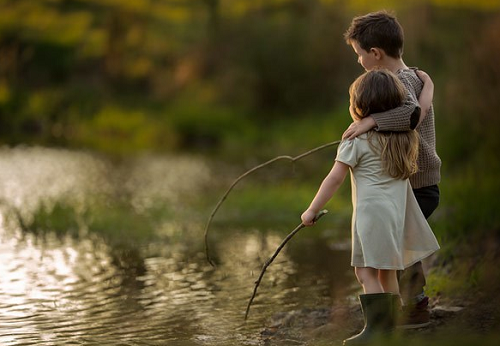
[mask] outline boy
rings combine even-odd
[[[424,86],[433,90],[432,80],[425,73],[408,68],[402,59],[404,37],[402,28],[395,17],[385,11],[380,11],[354,18],[344,36],[347,43],[351,45],[358,57],[358,61],[367,71],[377,67],[382,67],[394,72],[403,83],[407,91],[407,96],[404,105],[389,111],[373,114],[359,121],[353,122],[345,132],[343,138],[352,139],[374,128],[378,131],[407,131],[411,129],[416,129],[420,137],[418,164],[419,171],[409,178],[417,201],[425,217],[428,218],[437,207],[439,202],[439,187],[441,161],[436,152],[435,137],[434,114],[431,99],[421,100],[422,110],[420,109],[418,99]],[[425,295],[423,289],[426,283],[421,261],[411,266],[400,274],[400,286],[402,298],[405,304],[405,318],[400,323],[402,328],[416,328],[425,326],[429,324],[430,316],[428,308],[428,299]]]

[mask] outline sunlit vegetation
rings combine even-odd
[[[0,3],[0,136],[6,144],[35,143],[90,148],[118,153],[147,150],[168,151],[188,148],[226,150],[234,147],[233,132],[246,139],[240,147],[250,150],[258,149],[259,127],[285,121],[329,117],[331,109],[337,109],[347,102],[347,85],[361,70],[341,36],[352,16],[373,9],[372,1],[351,1],[346,4],[336,1],[275,0],[271,1],[110,1],[4,1]],[[487,108],[497,101],[495,90],[499,78],[494,57],[497,49],[498,5],[496,1],[386,1],[376,6],[395,9],[406,29],[406,61],[426,69],[437,79],[436,102],[441,122],[453,121],[458,132],[470,112],[488,115]],[[128,143],[125,147],[115,142],[115,137]],[[474,86],[485,81],[489,83],[483,89]],[[442,138],[451,132],[441,126]],[[479,68],[464,68],[473,64]],[[477,134],[471,133],[472,141]]]

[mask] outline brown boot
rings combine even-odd
[[[413,329],[422,328],[430,325],[430,314],[428,306],[429,302],[428,296],[423,299],[423,300],[418,303],[414,304],[404,305],[401,317],[397,321],[397,328],[402,329]]]

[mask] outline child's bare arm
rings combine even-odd
[[[308,209],[302,214],[301,218],[304,225],[309,226],[313,224],[313,221],[316,215],[331,198],[343,182],[348,171],[350,167],[346,164],[338,161],[336,161],[333,167],[323,181],[316,195],[310,205]]]
[[[434,89],[434,84],[432,80],[428,74],[421,70],[417,70],[416,72],[418,76],[422,81],[424,85],[419,97],[419,102],[421,109],[419,121],[418,125],[424,120],[428,113],[432,105]]]

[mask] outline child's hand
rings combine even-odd
[[[372,129],[376,126],[375,120],[370,116],[368,116],[358,121],[355,121],[347,128],[342,137],[342,139],[347,139],[351,140],[362,134],[366,133]]]
[[[311,226],[314,224],[314,220],[316,216],[317,213],[308,209],[308,210],[305,211],[301,216],[302,223],[306,226]]]
[[[420,80],[425,84],[428,83],[433,83],[432,80],[429,75],[425,72],[421,70],[417,70],[415,71]]]

